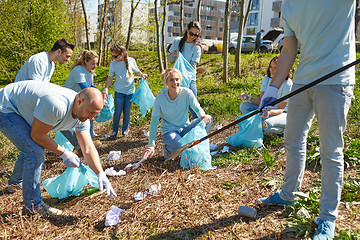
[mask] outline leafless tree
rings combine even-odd
[[[235,76],[240,77],[241,73],[241,45],[243,37],[243,31],[247,21],[253,0],[249,0],[247,10],[245,15],[245,0],[238,0],[238,3],[240,6],[239,18],[240,17],[238,32],[237,45],[235,59],[236,64],[235,71]]]
[[[162,73],[164,70],[164,68],[162,60],[161,51],[160,34],[159,18],[158,7],[158,0],[154,0],[155,10],[155,16],[156,30],[156,34],[157,50],[159,66],[160,73]]]
[[[162,50],[164,61],[164,68],[167,69],[167,56],[166,52],[165,37],[165,26],[167,14],[167,0],[163,0],[163,18],[162,28],[161,32],[162,38]]]
[[[138,0],[134,6],[134,0],[131,0],[131,9],[129,21],[128,32],[127,36],[126,49],[129,49],[130,45],[132,29],[134,15],[135,11],[137,8],[141,0]]]
[[[88,50],[92,50],[91,49],[89,38],[89,32],[87,20],[87,15],[85,7],[84,0],[81,0],[81,1],[83,12],[85,27],[86,43],[86,47]]]
[[[202,0],[198,0],[197,11],[196,17],[196,21],[200,22],[201,16],[200,18],[201,12],[201,8]]]
[[[223,45],[223,54],[222,52],[223,58],[223,82],[226,83],[228,82],[228,46],[229,28],[230,23],[231,5],[231,0],[226,0],[225,14],[224,19],[224,26]]]
[[[183,33],[184,17],[184,0],[180,0],[180,31],[181,35]]]
[[[109,7],[109,0],[104,0],[104,2],[103,7],[101,11],[101,15],[99,23],[100,32],[99,41],[99,65],[103,65],[104,63],[105,45],[105,28],[107,21],[107,14]]]

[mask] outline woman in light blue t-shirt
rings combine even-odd
[[[116,139],[118,133],[121,114],[123,114],[122,135],[129,135],[129,127],[131,106],[132,104],[130,101],[135,91],[134,77],[134,73],[145,79],[147,78],[147,75],[142,73],[138,68],[136,62],[134,58],[129,57],[127,51],[125,47],[118,44],[114,44],[110,49],[112,56],[115,60],[110,63],[108,78],[106,82],[105,87],[103,91],[106,96],[108,95],[108,89],[111,84],[115,75],[115,80],[114,87],[115,93],[114,104],[115,110],[113,118],[113,123],[112,132],[109,137],[110,141]]]
[[[178,38],[174,40],[169,50],[170,54],[168,57],[169,61],[172,62],[176,60],[179,55],[179,51],[183,55],[186,60],[196,69],[197,64],[200,62],[201,52],[201,46],[199,36],[200,38],[201,27],[199,22],[195,21],[191,21],[188,25],[184,34],[182,38]],[[196,78],[191,80],[189,88],[194,94],[197,98]],[[196,114],[190,108],[193,118],[196,118]]]
[[[74,64],[70,67],[71,71],[64,86],[78,92],[88,87],[93,87],[97,88],[93,85],[94,70],[97,65],[99,57],[95,51],[88,50],[84,50],[75,58]],[[75,131],[62,131],[63,135],[74,145],[77,150],[79,147],[76,136]],[[95,134],[93,128],[93,122],[94,121],[90,120],[90,134],[93,139]],[[96,140],[95,144],[97,145],[100,143]]]
[[[204,119],[207,133],[210,129],[212,124],[212,118],[209,114],[207,116],[192,92],[187,88],[180,87],[182,79],[182,74],[178,69],[170,68],[165,71],[161,76],[163,82],[166,87],[166,90],[162,92],[156,97],[153,108],[150,126],[148,145],[143,155],[143,159],[150,157],[154,154],[155,139],[160,117],[162,118],[161,127],[161,133],[164,144],[164,156],[165,158],[169,157],[172,152],[181,147],[179,140],[202,120]],[[197,118],[191,122],[189,122],[188,112],[191,107],[196,114]]]
[[[263,127],[263,131],[266,133],[271,133],[282,134],[286,125],[287,109],[287,100],[286,100],[276,105],[268,112],[263,114],[263,119],[262,123]],[[264,93],[267,89],[269,85],[276,70],[278,61],[278,56],[275,56],[270,62],[267,71],[267,75],[263,78],[260,90],[260,94],[259,98],[255,98],[246,93],[242,93],[240,97],[243,101],[240,105],[240,109],[243,114],[253,111],[258,109],[260,101]],[[291,73],[289,73],[286,80],[281,86],[278,92],[277,98],[280,98],[290,93],[292,85]]]

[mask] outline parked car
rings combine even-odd
[[[262,53],[268,52],[272,52],[277,49],[277,45],[274,41],[282,32],[283,31],[279,29],[275,29],[270,31],[264,36],[258,52],[264,52]],[[243,38],[241,48],[241,52],[246,53],[255,51],[255,37],[253,36],[243,36]],[[230,41],[229,46],[229,50],[230,54],[234,54],[236,53],[237,41],[237,37],[233,37]]]
[[[284,41],[284,37],[283,37],[278,41],[277,46],[277,48],[280,53],[283,47]],[[300,44],[298,44],[298,53],[300,53]]]

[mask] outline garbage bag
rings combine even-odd
[[[57,144],[70,151],[73,151],[74,147],[64,135],[59,131],[57,131],[55,136],[54,140]]]
[[[98,116],[95,120],[95,121],[101,123],[101,122],[105,122],[111,119],[113,115],[115,110],[114,109],[114,99],[112,95],[113,94],[108,94],[107,101],[106,99],[106,104],[100,112],[99,118]]]
[[[209,141],[208,139],[192,147],[187,149],[182,153],[180,162],[180,166],[187,169],[193,168],[201,166],[202,170],[207,170],[216,168],[211,165],[211,157],[210,152]],[[180,139],[179,142],[182,146],[186,144],[195,140],[200,139],[208,134],[205,129],[205,124],[203,120],[191,130]]]
[[[174,68],[178,69],[182,74],[182,81],[181,86],[184,87],[189,88],[189,87],[191,80],[195,80],[196,78],[196,69],[185,59],[181,53],[182,52],[179,52],[179,56],[176,61],[174,65]]]
[[[226,141],[227,142],[233,146],[240,147],[245,147],[249,148],[253,146],[257,148],[263,146],[263,142],[262,117],[261,119],[260,114],[256,114],[256,115],[242,121],[243,122],[238,123],[239,127],[239,131],[232,135],[227,138]],[[244,115],[243,116],[244,116],[251,113],[251,112],[248,113]],[[242,116],[240,116],[236,119],[238,119]]]
[[[143,117],[144,117],[148,109],[149,110],[153,106],[155,98],[148,85],[147,81],[142,78],[141,79],[139,85],[136,91],[130,100],[130,102],[134,102],[136,104],[140,106],[140,111]]]
[[[71,194],[76,196],[80,195],[84,187],[88,184],[93,185],[91,186],[99,188],[97,175],[87,166],[81,163],[79,168],[69,167],[60,175],[43,181],[43,185],[47,191],[52,197],[62,199],[67,197]]]

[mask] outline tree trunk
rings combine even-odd
[[[184,0],[180,0],[180,35],[183,34],[184,17]]]
[[[99,65],[103,66],[104,62],[104,49],[105,43],[105,26],[107,22],[107,15],[109,4],[109,0],[104,0],[103,8],[102,11],[99,25],[100,29],[99,44]]]
[[[240,68],[241,62],[241,46],[243,37],[244,21],[245,15],[244,17],[245,5],[245,0],[241,0],[240,3],[240,7],[239,18],[240,18],[238,30],[237,44],[235,58],[236,67],[235,68],[235,75],[236,77],[240,77],[241,73],[241,66]]]
[[[126,47],[126,48],[128,51],[130,47],[131,35],[132,31],[133,19],[135,11],[137,8],[140,2],[140,0],[138,0],[138,1],[134,7],[134,0],[131,0],[131,9],[129,22],[127,38]]]
[[[160,28],[159,24],[158,7],[158,0],[154,0],[155,10],[155,14],[156,32],[156,37],[157,47],[157,51],[159,66],[160,73],[162,73],[164,70],[162,59],[161,53],[160,38]]]
[[[162,50],[164,61],[164,68],[167,69],[167,57],[165,41],[165,26],[167,14],[167,0],[163,0],[164,2],[163,21],[161,33],[162,35]]]
[[[87,20],[87,16],[85,7],[84,0],[81,0],[81,1],[83,12],[85,24],[85,28],[86,40],[86,49],[91,50],[91,48],[89,38],[89,32]]]
[[[201,14],[201,8],[202,0],[198,0],[197,11],[196,17],[196,21],[201,22],[201,16],[200,18]]]
[[[226,83],[228,82],[228,46],[229,28],[230,23],[231,5],[231,0],[226,0],[225,14],[224,19],[224,27],[223,46],[223,52],[222,54],[224,59],[223,62],[223,82]]]

